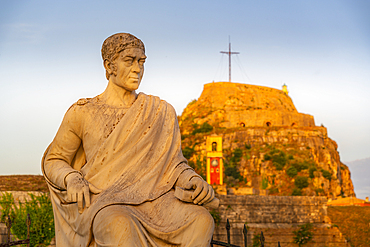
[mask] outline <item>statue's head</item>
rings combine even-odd
[[[107,38],[104,42],[101,50],[104,63],[104,67],[106,68],[106,76],[108,80],[113,73],[116,76],[116,74],[119,64],[119,59],[124,60],[126,55],[131,58],[133,58],[133,63],[136,58],[138,64],[142,67],[140,74],[139,72],[140,81],[143,73],[143,65],[145,61],[145,48],[143,42],[139,39],[132,35],[128,33],[117,33]],[[124,63],[120,66],[128,67],[129,63]]]

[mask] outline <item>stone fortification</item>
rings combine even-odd
[[[199,111],[199,108],[206,108],[210,114],[206,116],[198,116],[201,118],[194,121],[200,124],[205,121],[212,123],[217,122],[222,127],[228,128],[242,126],[242,127],[257,126],[305,126],[310,127],[315,126],[314,118],[310,115],[298,113],[290,97],[281,90],[260,86],[237,83],[223,82],[205,84],[204,89],[198,101],[185,109],[182,116],[185,117]]]
[[[281,90],[265,87],[236,83],[219,82],[206,84],[200,98],[189,103],[179,118],[179,122],[182,135],[182,148],[191,165],[201,174],[205,175],[204,160],[206,154],[205,137],[214,134],[223,137],[223,155],[225,167],[225,176],[224,180],[228,187],[241,187],[252,188],[257,191],[269,190],[269,194],[286,196],[293,195],[339,197],[355,196],[349,170],[347,166],[340,161],[337,143],[329,138],[325,127],[315,126],[313,117],[309,115],[298,113],[290,97]],[[297,178],[302,183],[296,182]]]
[[[225,228],[226,220],[229,219],[231,226],[231,240],[233,244],[243,246],[243,239],[242,230],[245,223],[248,227],[248,246],[252,246],[252,240],[255,235],[263,231],[266,239],[266,247],[272,246],[276,247],[279,240],[283,247],[298,246],[293,243],[293,231],[298,229],[299,226],[305,223],[311,223],[314,225],[313,234],[313,242],[306,245],[307,247],[320,246],[345,246],[344,239],[338,229],[331,226],[330,220],[327,216],[327,199],[324,197],[302,197],[270,196],[254,196],[218,195],[220,202],[220,207],[215,211],[221,218],[219,224],[215,227],[214,240],[227,241],[227,236]],[[23,202],[31,199],[29,193],[39,195],[44,192],[7,191],[12,193],[16,202]],[[4,242],[6,238],[6,224],[0,223],[0,242]],[[56,246],[54,240],[50,246]]]
[[[215,230],[214,239],[224,241],[228,240],[225,228],[226,220],[229,219],[231,226],[231,243],[238,245],[243,246],[243,239],[242,230],[245,223],[248,229],[248,246],[252,246],[253,243],[252,238],[263,230],[266,241],[265,246],[277,246],[278,240],[283,247],[298,246],[293,243],[294,231],[298,229],[301,224],[308,223],[312,223],[314,227],[312,231],[313,233],[313,241],[304,246],[347,246],[345,240],[340,232],[336,227],[332,227],[327,216],[327,199],[324,197],[301,197],[269,196],[246,196],[226,195],[228,196],[219,195],[220,202],[220,206],[217,211],[221,217],[221,221]]]

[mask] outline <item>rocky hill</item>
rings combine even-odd
[[[267,190],[273,195],[324,195],[328,197],[349,196],[355,196],[349,168],[340,161],[337,143],[329,138],[325,127],[315,125],[313,116],[298,112],[286,91],[265,87],[237,83],[220,82],[204,84],[204,89],[199,99],[189,103],[179,118],[179,123],[182,135],[182,145],[184,156],[189,159],[189,164],[205,177],[205,144],[206,136],[213,135],[219,135],[223,137],[223,150],[225,169],[225,182],[228,187],[241,188],[253,188],[260,191]]]

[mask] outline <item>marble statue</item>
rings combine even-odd
[[[202,205],[211,202],[214,198],[214,191],[188,164],[181,151],[181,139],[175,110],[171,105],[157,97],[136,92],[143,76],[146,57],[144,45],[141,40],[128,33],[118,33],[107,38],[102,45],[102,56],[108,84],[104,92],[93,98],[80,99],[69,108],[54,139],[45,152],[42,162],[42,170],[50,190],[54,213],[57,246],[177,246],[209,246],[214,228],[213,218]],[[175,187],[192,190],[187,203],[175,197]]]

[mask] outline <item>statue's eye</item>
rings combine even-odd
[[[142,59],[140,61],[139,59],[139,64],[140,66],[144,65],[145,61],[146,60]]]
[[[132,65],[133,61],[133,58],[127,57],[123,60],[126,64],[131,65]]]

